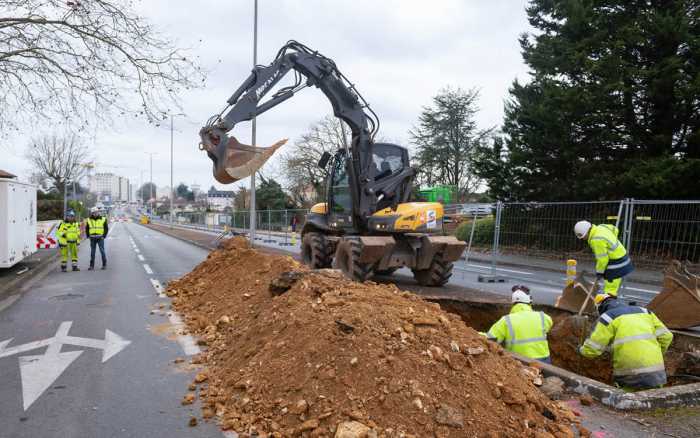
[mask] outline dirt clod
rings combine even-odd
[[[502,352],[502,348],[484,338],[453,315],[444,312],[439,306],[389,284],[354,283],[329,270],[312,271],[290,258],[252,250],[244,239],[236,238],[227,241],[187,276],[171,283],[167,292],[193,335],[206,340],[207,350],[196,358],[205,368],[194,380],[206,384],[200,394],[203,409],[214,410],[223,428],[239,432],[254,430],[261,436],[334,436],[338,438],[369,438],[486,436],[494,430],[504,436],[534,436],[538,432],[556,435],[570,430],[573,416],[566,407],[550,401],[532,383],[533,377],[523,373],[523,365]],[[281,289],[280,276],[289,279],[282,294],[270,293],[271,282]]]

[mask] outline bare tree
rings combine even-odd
[[[423,107],[416,126],[408,132],[416,149],[414,165],[418,170],[418,182],[430,186],[437,184],[451,185],[458,189],[461,195],[472,193],[481,185],[481,180],[471,167],[478,148],[489,139],[494,129],[477,129],[476,116],[479,110],[478,105],[479,91],[475,89],[464,90],[459,88],[453,89],[448,87],[441,90],[433,99],[432,105]]]
[[[115,114],[141,116],[154,124],[166,118],[171,105],[177,107],[177,95],[181,89],[199,86],[204,79],[203,72],[170,41],[161,35],[145,20],[136,14],[131,0],[0,0],[0,108],[0,131],[17,130],[24,124],[47,125],[47,121],[80,130],[95,118],[105,120]]]
[[[66,184],[79,179],[85,174],[86,167],[82,165],[89,160],[88,149],[82,141],[76,136],[61,137],[55,136],[46,136],[31,141],[25,156],[34,167],[34,177],[42,177],[49,182],[50,187],[62,193]]]
[[[318,168],[318,162],[324,152],[332,153],[350,143],[349,138],[343,139],[343,133],[340,120],[329,115],[310,126],[307,132],[303,134],[294,144],[290,151],[282,156],[282,172],[287,182],[287,189],[295,203],[308,206],[322,197],[325,182],[327,175],[327,169]]]

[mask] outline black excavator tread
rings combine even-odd
[[[316,269],[330,268],[332,263],[332,249],[323,233],[314,232],[310,232],[304,235],[303,244],[304,248],[303,251],[309,251],[308,257],[304,256],[305,263],[309,264],[311,268]]]

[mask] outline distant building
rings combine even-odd
[[[127,202],[130,200],[129,189],[129,182],[128,178],[123,177],[110,173],[97,173],[90,176],[88,182],[89,191],[96,195],[99,201],[108,202]]]
[[[157,199],[170,198],[171,194],[171,187],[169,186],[164,186],[162,187],[157,187],[156,191],[156,195]]]
[[[207,193],[207,203],[211,209],[216,210],[222,210],[228,207],[233,207],[234,191],[230,191],[216,190],[213,186]]]

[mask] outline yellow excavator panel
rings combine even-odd
[[[441,229],[444,212],[442,204],[431,202],[413,202],[407,203],[399,204],[395,210],[388,208],[378,211],[372,215],[372,219],[380,219],[382,224],[387,222],[384,220],[392,220],[394,224],[387,224],[387,231],[415,231],[419,229],[436,230]]]

